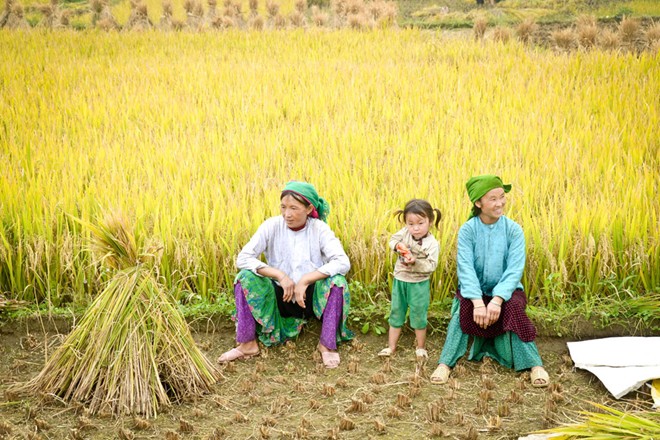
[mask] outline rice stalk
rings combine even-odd
[[[485,45],[471,41],[439,41],[412,29],[357,34],[346,29],[330,32],[210,33],[197,35],[154,33],[148,34],[2,32],[0,155],[6,165],[0,176],[0,282],[6,298],[35,302],[90,304],[112,273],[95,266],[85,244],[89,231],[70,221],[65,211],[87,220],[97,217],[99,199],[133,213],[136,230],[159,239],[163,248],[157,272],[166,289],[185,301],[230,302],[236,254],[266,217],[278,214],[278,190],[293,175],[312,180],[333,207],[329,223],[346,248],[353,267],[350,274],[356,307],[381,302],[394,263],[385,252],[387,237],[398,225],[389,213],[413,194],[426,194],[445,214],[439,231],[433,231],[442,247],[438,269],[431,279],[433,302],[451,297],[456,284],[456,232],[467,215],[464,181],[471,174],[493,170],[513,181],[506,214],[521,224],[527,239],[528,259],[523,281],[531,305],[555,308],[627,291],[641,297],[660,286],[659,206],[657,202],[658,156],[658,90],[656,57],[616,50],[534,51],[521,44]],[[618,49],[621,36],[603,28],[596,45]],[[395,172],[405,162],[420,178],[401,181]],[[325,164],[317,173],[310,172],[309,163]],[[90,54],[84,65],[77,61],[80,53]],[[269,19],[263,29],[275,27]]]

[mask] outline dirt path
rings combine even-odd
[[[379,438],[415,439],[429,438],[508,439],[574,419],[578,410],[592,408],[586,401],[601,402],[624,410],[636,405],[649,409],[650,396],[634,392],[624,401],[614,401],[597,379],[589,373],[572,367],[564,339],[540,338],[537,343],[554,385],[543,391],[530,387],[528,375],[506,370],[491,362],[474,363],[462,360],[454,371],[454,379],[444,386],[431,385],[428,380],[440,351],[444,335],[430,335],[428,347],[431,359],[416,378],[412,332],[405,331],[397,355],[387,362],[375,355],[386,343],[385,336],[359,335],[353,343],[341,346],[342,365],[336,370],[324,370],[315,352],[319,328],[312,323],[298,340],[281,347],[264,350],[259,358],[235,363],[223,369],[224,378],[215,388],[215,393],[195,401],[173,406],[139,431],[132,417],[89,416],[82,408],[57,402],[41,403],[32,398],[22,399],[7,395],[0,403],[0,437],[9,438],[35,438],[54,439],[77,438],[102,439],[117,438],[120,429],[127,429],[137,439],[194,439],[331,438],[352,439]],[[25,381],[38,373],[43,365],[45,348],[50,352],[63,340],[61,335],[19,325],[5,326],[0,329],[0,391],[3,395],[8,385],[16,381]],[[224,325],[214,332],[198,332],[195,336],[200,347],[213,359],[234,344],[232,326]]]

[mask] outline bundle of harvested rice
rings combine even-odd
[[[58,396],[66,401],[81,402],[88,405],[91,413],[108,412],[115,414],[142,414],[154,418],[161,407],[170,405],[171,400],[178,401],[208,392],[219,377],[219,373],[196,346],[186,322],[170,296],[157,281],[155,265],[148,263],[153,260],[153,255],[137,253],[134,235],[121,216],[108,216],[98,227],[87,223],[94,237],[93,246],[107,266],[117,271],[74,329],[47,362],[40,374],[28,382],[10,387],[13,392]]]
[[[572,439],[655,439],[660,438],[660,413],[649,411],[636,411],[624,412],[602,404],[590,402],[598,411],[581,411],[584,421],[570,424],[536,432],[541,433],[550,433],[552,438],[557,440]]]

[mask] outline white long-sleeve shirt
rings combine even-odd
[[[339,274],[344,275],[350,270],[350,262],[341,243],[327,224],[319,219],[308,218],[305,227],[298,231],[291,230],[286,224],[282,216],[277,216],[270,218],[263,222],[247,244],[243,247],[238,256],[236,262],[238,268],[250,270],[256,274],[258,269],[269,266],[277,269],[285,273],[296,283],[306,274],[314,271],[318,271],[330,277]],[[267,264],[259,259],[262,253],[265,255]]]

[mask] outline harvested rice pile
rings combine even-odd
[[[12,387],[15,392],[58,396],[68,402],[81,402],[88,405],[91,413],[140,414],[154,418],[161,407],[169,406],[172,401],[179,401],[208,392],[219,377],[219,373],[196,346],[186,322],[173,300],[158,282],[154,265],[149,263],[153,255],[137,253],[134,236],[124,220],[117,216],[108,216],[100,226],[88,225],[94,235],[94,249],[99,252],[104,264],[116,271],[105,288],[92,304],[81,321],[47,362],[41,373],[29,382]]]

